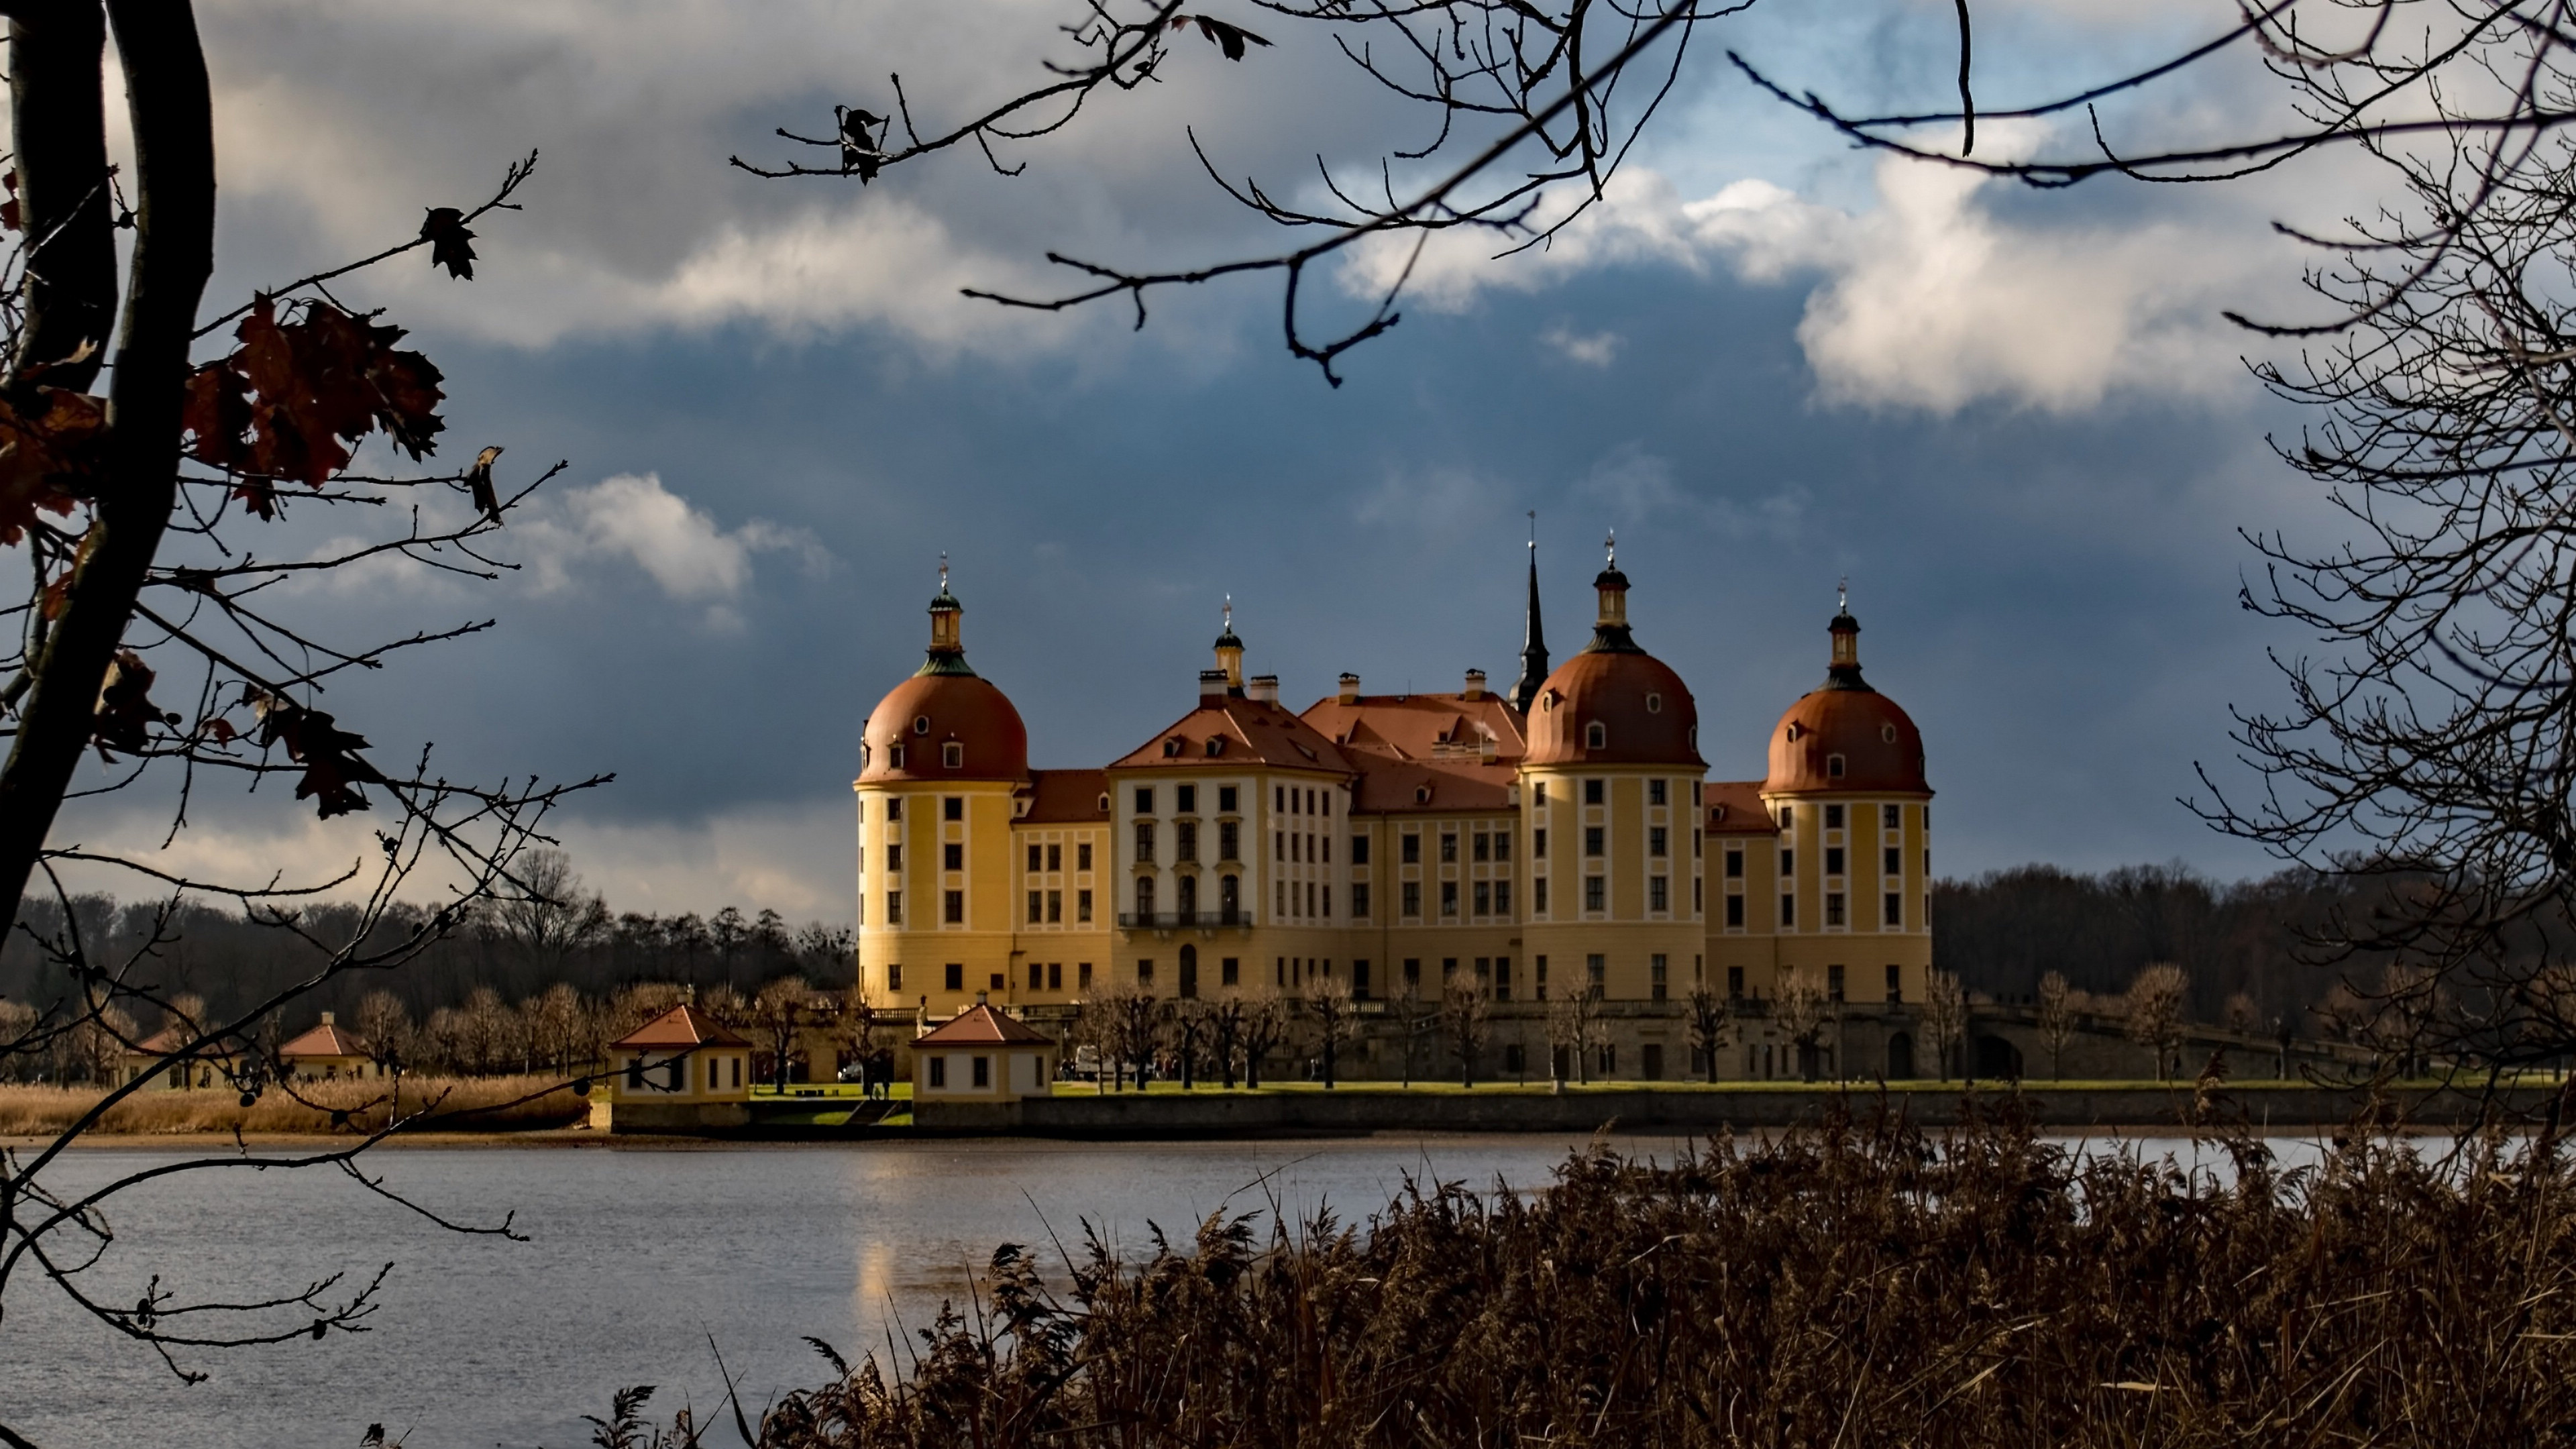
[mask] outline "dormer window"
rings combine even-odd
[[[1829,778],[1842,778],[1845,773],[1845,756],[1838,754],[1830,754],[1827,758],[1827,773]]]
[[[942,744],[942,762],[944,767],[951,770],[961,769],[964,765],[964,748],[961,742],[950,741]]]
[[[863,741],[861,747],[861,761],[863,772],[869,765],[872,754],[871,746]]]
[[[1897,742],[1898,732],[1893,724],[1883,724],[1881,731],[1882,740],[1886,743],[1893,744]]]
[[[1785,739],[1794,743],[1803,737],[1804,729],[1800,724],[1793,722],[1788,725],[1785,730]]]
[[[1163,753],[1166,758],[1178,757],[1182,754],[1184,747],[1184,741],[1177,737],[1164,740]]]
[[[1097,803],[1097,810],[1105,816],[1111,809],[1111,796],[1105,792],[1099,795]]]
[[[1586,747],[1596,749],[1606,747],[1606,727],[1602,722],[1594,721],[1586,725]]]
[[[1428,804],[1431,798],[1432,790],[1430,786],[1425,785],[1416,787],[1415,798],[1417,804]]]
[[[906,767],[906,746],[897,742],[889,747],[889,768],[900,771]]]
[[[1649,693],[1646,697],[1646,707],[1649,713],[1660,713],[1662,703],[1660,693]]]
[[[913,723],[913,731],[915,735],[925,736],[930,732],[931,724],[930,718],[925,714],[916,717]]]
[[[1208,739],[1205,743],[1205,753],[1208,758],[1220,757],[1224,752],[1225,746],[1225,739],[1221,736],[1216,736]]]

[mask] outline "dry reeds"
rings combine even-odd
[[[2479,1143],[2457,1158],[2361,1137],[2316,1168],[2287,1172],[2250,1136],[2212,1138],[2230,1170],[2198,1173],[2043,1141],[2027,1119],[1985,1120],[1931,1141],[1900,1120],[1836,1118],[1755,1146],[1723,1140],[1668,1170],[1635,1165],[1599,1149],[1572,1157],[1551,1189],[1531,1196],[1417,1188],[1355,1230],[1320,1216],[1296,1225],[1210,1219],[1190,1242],[1126,1264],[1092,1241],[1060,1302],[1020,1246],[998,1251],[975,1319],[947,1313],[897,1365],[869,1357],[745,1426],[765,1449],[878,1446],[1764,1445],[2521,1444],[2565,1442],[2576,1416],[2576,1172],[2555,1140]]]
[[[296,1082],[293,1094],[271,1086],[247,1109],[231,1089],[144,1090],[115,1105],[95,1130],[107,1135],[222,1134],[352,1134],[381,1128],[390,1105],[391,1080]],[[589,1101],[557,1087],[561,1079],[541,1075],[462,1079],[404,1078],[399,1109],[406,1114],[433,1111],[413,1129],[461,1132],[517,1131],[569,1126],[586,1118]],[[0,1136],[48,1136],[69,1128],[104,1095],[96,1088],[0,1085]]]

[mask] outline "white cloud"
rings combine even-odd
[[[1542,343],[1574,362],[1597,368],[1606,368],[1614,361],[1623,339],[1615,332],[1578,333],[1561,324],[1545,330],[1539,338]]]
[[[808,532],[755,519],[729,532],[683,497],[666,490],[657,474],[616,475],[588,488],[570,490],[557,501],[553,511],[515,530],[540,593],[571,587],[575,566],[588,559],[617,559],[641,568],[674,601],[709,604],[711,622],[730,622],[734,616],[724,606],[739,598],[754,576],[754,554],[777,551],[796,557],[809,572],[828,568],[831,557]]]
[[[2234,363],[2242,339],[2218,313],[2245,294],[2279,254],[2173,221],[2124,228],[2084,222],[2020,225],[1998,218],[1989,204],[2000,183],[1970,172],[1888,157],[1875,170],[1876,209],[1855,213],[1813,203],[1765,180],[1739,180],[1704,198],[1685,200],[1657,173],[1633,167],[1613,179],[1604,201],[1545,247],[1499,262],[1462,232],[1439,237],[1413,268],[1418,302],[1463,309],[1486,287],[1536,290],[1582,270],[1653,262],[1703,274],[1718,264],[1755,283],[1813,279],[1798,336],[1826,400],[1948,414],[1981,399],[2063,413],[2093,407],[2115,390],[2213,394],[2242,381]],[[1405,258],[1392,244],[1362,250],[1341,279],[1355,295],[1383,291]],[[1998,126],[1981,138],[1995,153],[2036,144],[2038,132]]]

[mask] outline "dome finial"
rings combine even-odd
[[[1838,613],[1848,614],[1848,576],[1844,575],[1838,582]]]
[[[1609,530],[1605,538],[1605,548],[1607,555],[1607,568],[1616,570],[1615,528]]]
[[[949,591],[949,565],[947,552],[943,550],[940,554],[939,571],[940,591],[944,594]]]
[[[1222,613],[1223,632],[1231,634],[1231,600],[1229,592],[1224,598]]]

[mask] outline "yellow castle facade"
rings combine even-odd
[[[1920,734],[1905,711],[1862,679],[1854,617],[1837,612],[1825,684],[1793,702],[1772,731],[1762,780],[1710,781],[1687,684],[1637,643],[1629,621],[1629,583],[1613,557],[1595,581],[1597,617],[1587,646],[1550,670],[1532,558],[1522,676],[1508,694],[1471,669],[1457,693],[1368,695],[1353,675],[1300,712],[1282,705],[1275,676],[1245,674],[1246,647],[1227,621],[1192,708],[1102,769],[1030,770],[1026,727],[1005,694],[965,664],[961,606],[942,575],[925,663],[884,698],[866,722],[857,791],[859,981],[879,1003],[949,1018],[983,1000],[1010,1008],[1069,1008],[1112,983],[1180,999],[1257,991],[1293,996],[1333,979],[1363,1003],[1436,999],[1465,972],[1507,1016],[1579,990],[1619,1020],[1646,1077],[1682,1060],[1675,1019],[1694,986],[1758,1004],[1801,976],[1868,1031],[1835,1030],[1843,1074],[1914,1075],[1908,1005],[1921,1002],[1931,961],[1929,789]],[[1723,1075],[1788,1075],[1785,1052],[1754,1029],[1719,1060]]]

